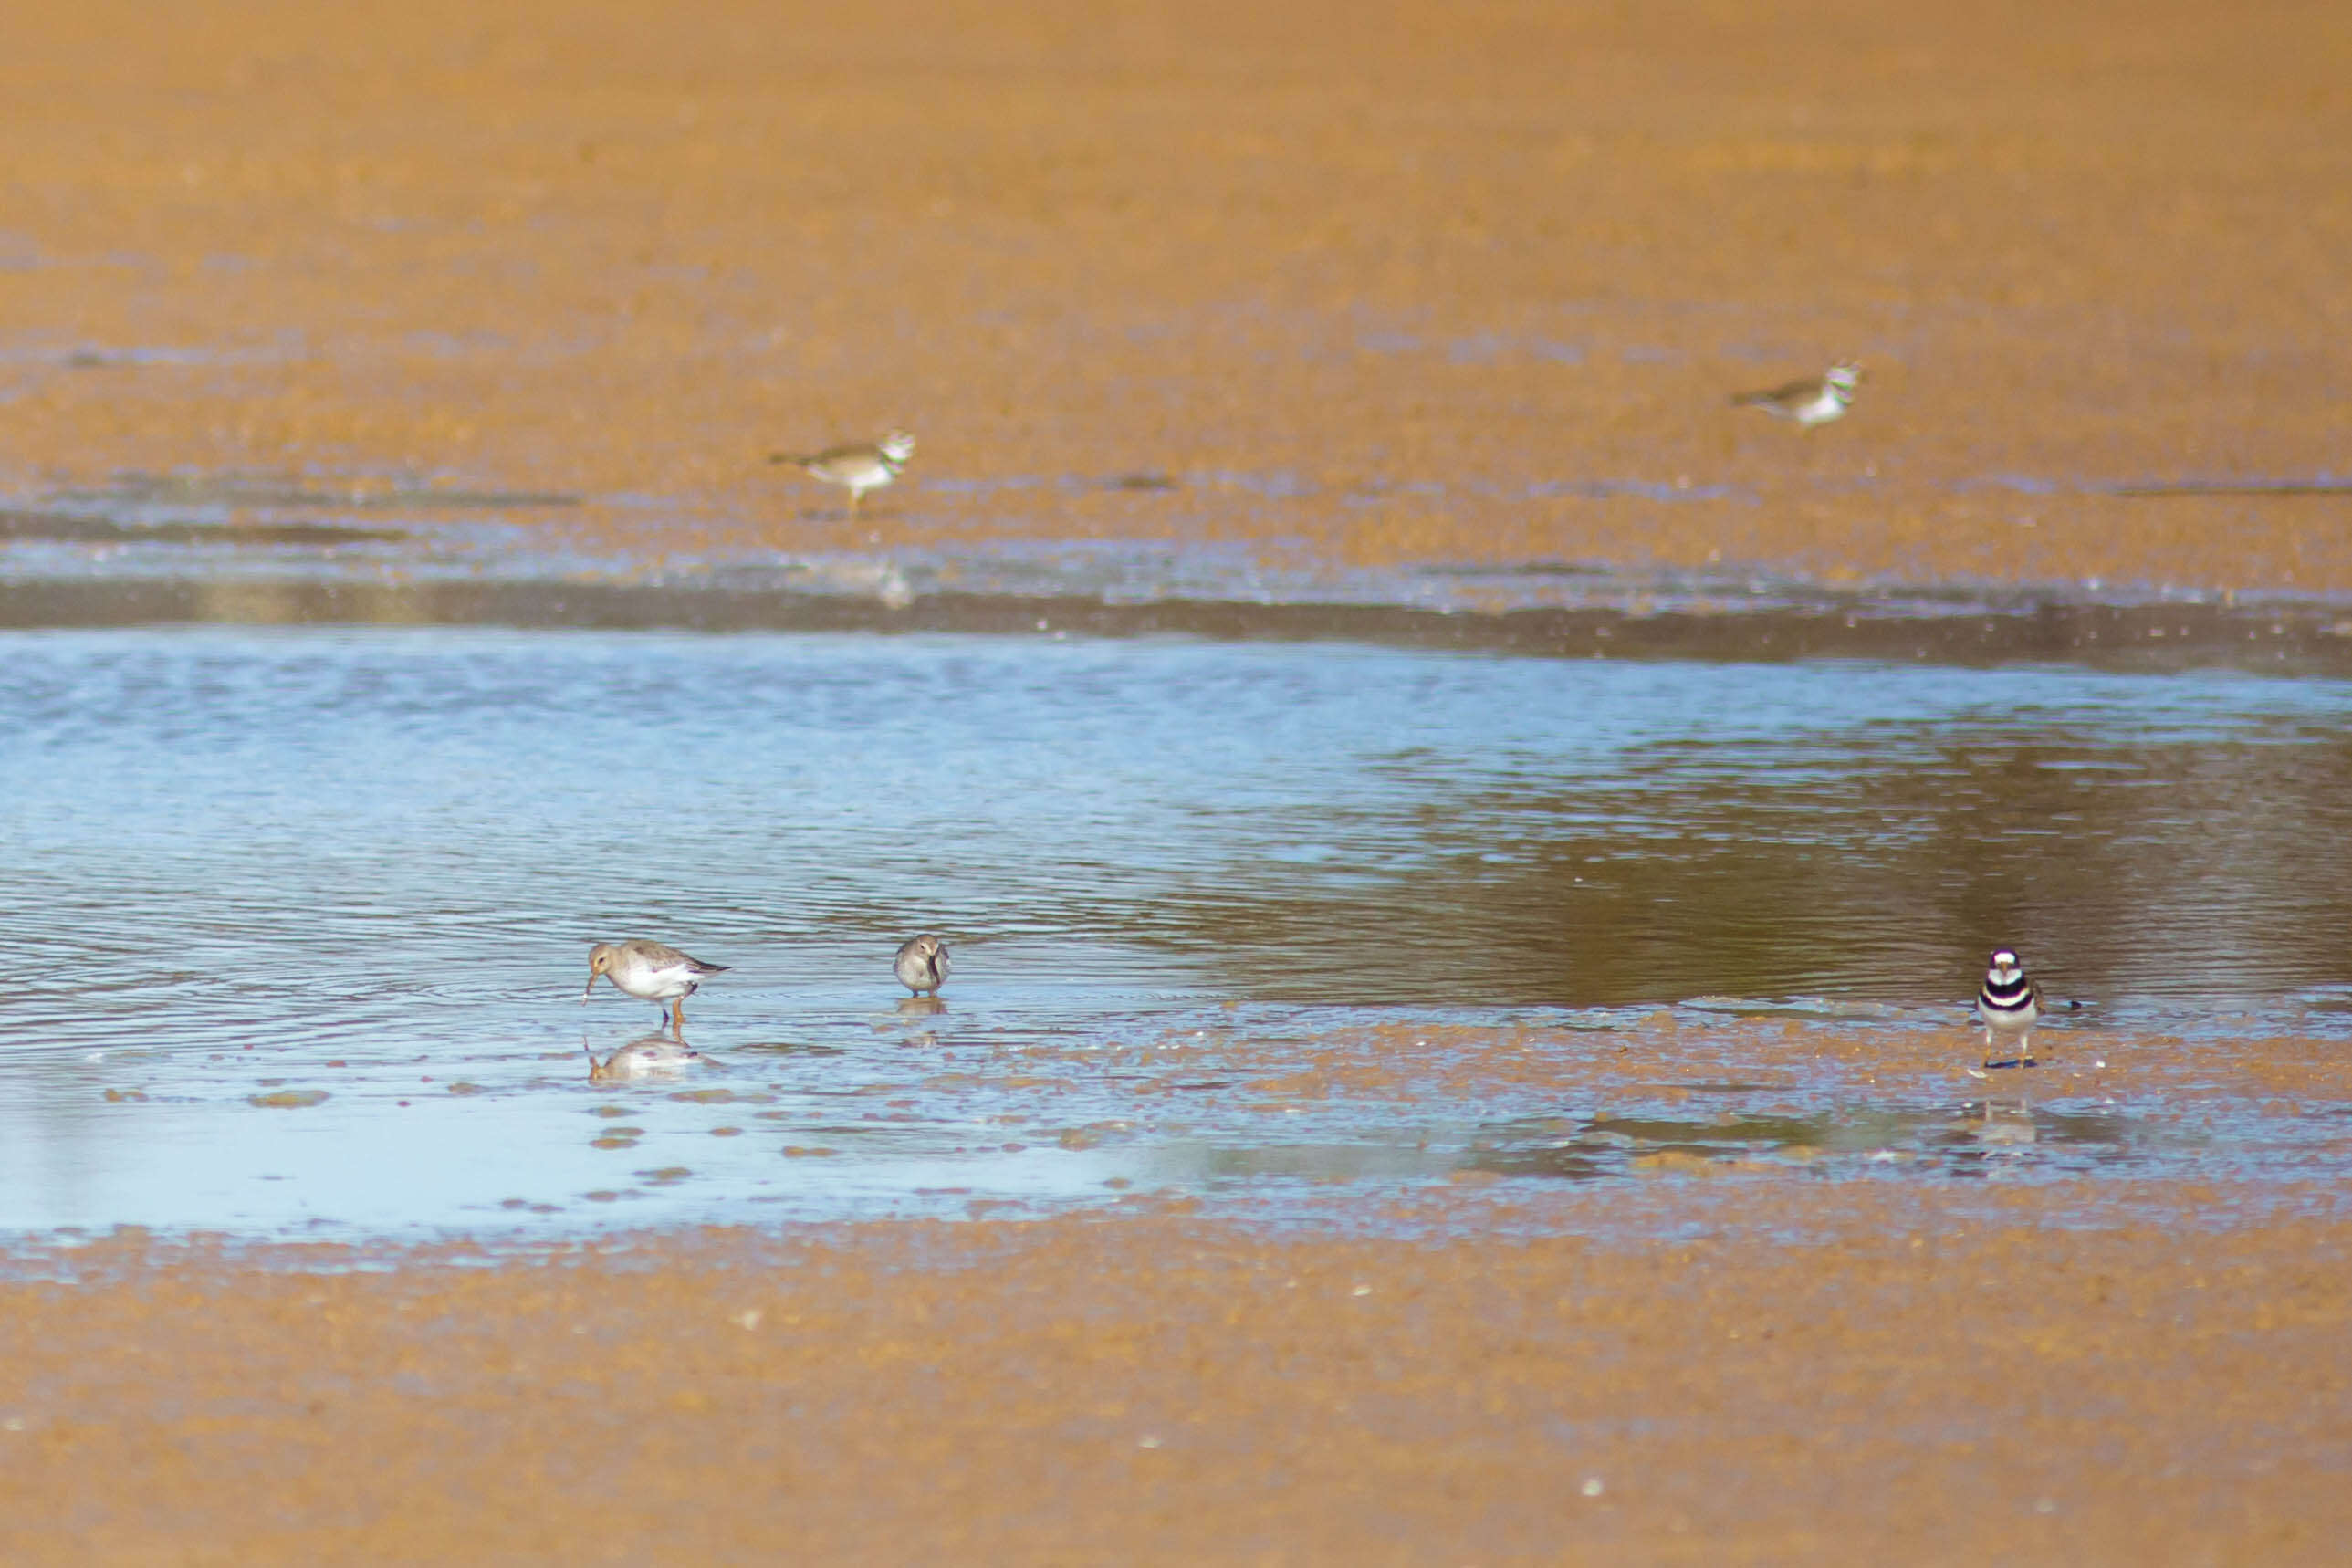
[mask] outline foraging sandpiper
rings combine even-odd
[[[950,973],[950,954],[944,942],[937,935],[923,933],[907,942],[897,952],[894,966],[897,978],[918,997],[927,993],[936,995]]]
[[[594,943],[590,955],[591,974],[583,996],[585,1003],[598,977],[608,977],[615,987],[629,996],[669,1004],[667,1013],[673,1031],[682,1031],[684,998],[695,993],[702,980],[729,967],[704,963],[664,943],[645,940],[633,940],[616,943]]]

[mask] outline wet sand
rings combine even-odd
[[[2306,593],[2352,589],[2352,504],[2341,496],[2125,498],[2122,484],[2342,476],[2352,384],[2352,34],[2338,5],[1426,7],[766,6],[523,3],[489,16],[436,1],[353,14],[263,0],[165,10],[106,0],[14,18],[0,65],[0,487],[26,502],[128,473],[299,475],[362,496],[408,480],[579,498],[534,525],[604,547],[845,549],[999,539],[1184,540],[1313,561],[1748,564],[1832,583],[2148,584]],[[2115,1201],[2085,1187],[1841,1184],[1666,1165],[1653,1183],[1460,1191],[1311,1235],[1197,1217],[1150,1194],[1103,1218],[646,1237],[539,1257],[390,1249],[359,1258],[110,1242],[67,1263],[76,1282],[0,1285],[0,1555],[13,1562],[856,1561],[2334,1562],[2346,1534],[2347,1230],[2336,1193],[2219,1184]],[[921,436],[914,477],[862,520],[764,458],[900,424]],[[1806,437],[1725,402],[1850,354],[1871,371],[1853,417]],[[1440,1080],[1468,1098],[1486,1071],[1469,1045]]]
[[[26,498],[134,472],[301,474],[367,493],[409,478],[582,498],[544,526],[607,546],[845,548],[992,539],[1217,540],[1290,559],[1751,564],[1830,582],[2135,584],[2335,593],[2352,585],[2352,498],[2113,495],[2133,482],[2342,478],[2351,383],[2352,41],[2335,5],[1596,7],[1088,6],[1045,0],[975,10],[911,0],[863,8],[525,4],[488,18],[436,1],[337,18],[266,0],[156,13],[107,0],[22,18],[0,72],[13,126],[0,191],[0,477]],[[913,479],[855,524],[831,492],[764,460],[895,424],[921,437]],[[1727,405],[1728,394],[1811,374],[1843,354],[1870,367],[1855,415],[1810,436]]]
[[[1611,1180],[1523,1179],[1476,1165],[1413,1189],[1326,1179],[1328,1223],[1132,1187],[1096,1212],[1044,1216],[974,1199],[969,1220],[613,1235],[594,1244],[305,1247],[117,1234],[78,1247],[17,1247],[0,1300],[0,1555],[13,1562],[741,1561],[1787,1563],[1825,1556],[1911,1563],[2333,1563],[2352,1514],[2338,1479],[2352,1451],[2352,1229],[2338,1184],[2273,1171],[2245,1180],[2053,1179],[2000,1130],[2021,1125],[2015,1096],[2081,1106],[2110,1093],[2193,1140],[2200,1115],[2267,1116],[2340,1146],[2352,1069],[2330,1043],[2044,1035],[2042,1068],[1967,1076],[1973,1034],[1738,1025],[1687,1030],[1666,1021],[1561,1066],[1511,1028],[1393,1029],[1264,1050],[1252,1091],[1267,1115],[1329,1096],[1465,1108],[1504,1098],[1540,1069],[1565,1107],[1678,1103],[1694,1122],[1790,1088],[1953,1103],[1990,1091],[1978,1175],[1858,1174],[1801,1146],[1760,1157],[1693,1143],[1642,1156]],[[1033,1063],[1026,1092],[1049,1101],[1066,1074],[1091,1069],[1128,1083],[1136,1123],[1184,1119],[1184,1068]]]
[[[2018,1195],[1787,1181],[1759,1191],[1669,1176],[1664,1189],[1532,1200],[1538,1210],[1634,1205],[1706,1235],[1620,1247],[1560,1237],[1511,1242],[1274,1237],[1141,1205],[1130,1217],[630,1237],[488,1267],[462,1247],[372,1255],[367,1272],[314,1273],[307,1258],[110,1243],[76,1265],[89,1283],[1,1285],[0,1554],[20,1563],[615,1562],[1376,1563],[2336,1563],[2351,1520],[2346,1223],[2082,1226],[2068,1188]]]

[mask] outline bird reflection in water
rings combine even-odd
[[[660,1077],[679,1077],[688,1068],[709,1062],[709,1057],[664,1034],[653,1034],[622,1046],[600,1060],[583,1042],[591,1082],[616,1082]]]
[[[1965,1106],[1952,1130],[1973,1142],[1977,1151],[1987,1157],[2025,1155],[2038,1141],[2039,1131],[2030,1102],[2023,1100],[2002,1101],[1989,1099]]]

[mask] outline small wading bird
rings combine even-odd
[[[949,951],[940,938],[929,933],[924,933],[902,944],[897,952],[894,967],[898,979],[919,996],[928,994],[936,995],[949,975],[950,967]]]
[[[1736,406],[1755,406],[1778,418],[1788,419],[1807,429],[1843,417],[1864,374],[1859,363],[1839,361],[1822,377],[1792,382],[1769,390],[1735,395],[1730,401]]]
[[[1993,1068],[1995,1036],[2017,1036],[2017,1047],[2012,1065],[2028,1068],[2036,1065],[2030,1047],[2031,1029],[2044,1010],[2039,987],[2027,977],[2014,952],[2001,948],[1990,953],[1987,973],[1978,995],[1974,1010],[1985,1031],[1985,1068]]]
[[[811,455],[772,454],[770,463],[794,466],[821,481],[845,487],[850,490],[850,515],[855,518],[865,492],[892,484],[911,458],[915,447],[915,437],[902,431],[892,431],[877,442],[841,445]]]
[[[630,996],[670,1005],[665,1010],[674,1032],[682,1031],[683,1002],[709,976],[724,972],[727,966],[707,963],[659,942],[631,940],[615,944],[600,942],[593,946],[590,957],[591,974],[583,999],[586,1003],[599,976],[610,978],[614,987]]]

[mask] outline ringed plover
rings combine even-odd
[[[910,459],[916,445],[913,436],[895,429],[877,442],[840,445],[809,455],[772,454],[771,463],[793,465],[823,482],[843,486],[850,491],[850,515],[855,518],[865,492],[892,484]]]
[[[1806,429],[1841,418],[1848,409],[1864,373],[1859,363],[1841,360],[1820,377],[1792,382],[1771,389],[1737,395],[1730,400],[1735,406],[1755,406],[1776,417],[1789,420]]]

